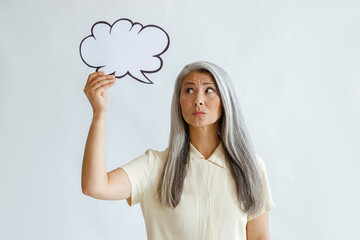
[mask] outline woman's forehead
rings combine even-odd
[[[210,83],[217,84],[211,75],[212,74],[201,72],[191,72],[183,78],[182,85],[194,83],[200,83],[204,84],[206,83]]]

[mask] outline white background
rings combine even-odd
[[[83,91],[88,76],[93,70],[82,62],[79,53],[79,42],[90,33],[91,26],[97,21],[113,22],[120,18],[128,18],[144,25],[155,24],[166,30],[170,37],[170,47],[163,56],[164,64],[162,71],[147,75],[155,84],[146,85],[127,77],[117,81],[116,85],[108,90],[108,109],[106,117],[105,153],[107,170],[110,171],[144,153],[146,149],[164,150],[167,146],[170,127],[170,106],[175,78],[185,64],[198,60],[214,62],[225,69],[233,80],[248,129],[256,150],[266,164],[275,207],[270,213],[270,236],[272,240],[351,239],[357,238],[360,195],[358,191],[360,159],[358,150],[360,133],[359,121],[360,78],[360,3],[354,0],[240,1],[185,0],[97,1],[25,1],[2,1],[0,5],[0,192],[0,239],[146,239],[146,231],[140,205],[129,207],[125,201],[109,201],[99,200],[83,195],[81,189],[81,170],[83,153],[92,115],[92,108]]]

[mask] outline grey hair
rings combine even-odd
[[[189,151],[190,147],[189,130],[188,125],[183,118],[180,103],[180,94],[183,78],[191,72],[205,72],[210,74],[216,82],[220,96],[222,104],[223,113],[219,120],[218,131],[219,137],[223,143],[225,150],[226,160],[236,184],[238,205],[241,209],[249,214],[253,214],[260,211],[264,199],[262,182],[259,173],[254,148],[248,135],[241,110],[233,87],[230,78],[224,70],[218,66],[212,63],[203,61],[198,61],[185,66],[179,74],[175,83],[171,109],[171,128],[169,140],[168,154],[160,179],[157,189],[160,203],[163,206],[175,208],[180,201],[189,160]]]

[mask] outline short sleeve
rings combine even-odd
[[[150,176],[153,171],[155,161],[157,157],[156,153],[152,149],[148,149],[144,154],[121,166],[121,167],[126,173],[130,181],[131,187],[131,194],[130,198],[126,199],[129,206],[132,206],[142,201],[142,197],[144,192],[147,188]]]
[[[256,158],[258,162],[258,165],[261,179],[263,184],[264,192],[264,201],[261,210],[256,214],[247,216],[247,221],[254,219],[259,216],[266,212],[275,207],[274,203],[272,199],[270,186],[268,181],[266,167],[264,162],[259,155],[256,154]]]

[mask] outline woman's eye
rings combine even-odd
[[[193,89],[192,88],[188,88],[184,91],[187,93],[192,93],[193,91]]]
[[[212,88],[208,88],[207,87],[206,92],[210,92],[211,93],[216,91]]]

